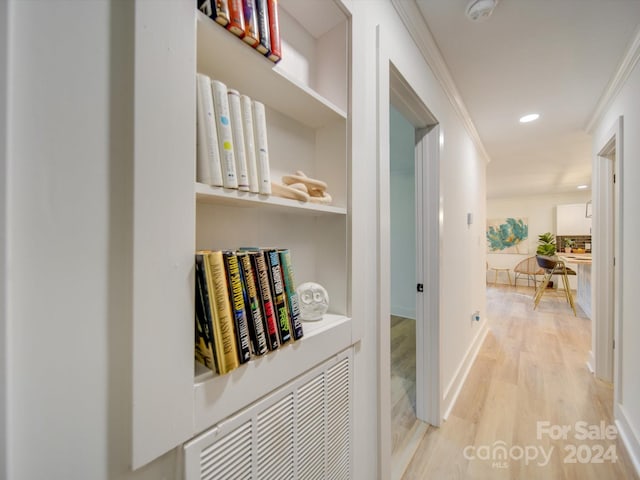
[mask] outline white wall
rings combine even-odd
[[[9,480],[54,479],[131,480],[175,478],[176,455],[173,451],[135,473],[129,473],[131,438],[131,226],[133,221],[131,208],[133,61],[132,2],[93,1],[89,2],[37,2],[15,1],[10,2],[10,126],[8,216],[11,291],[7,324],[11,349],[7,360]],[[376,25],[384,30],[393,62],[439,121],[443,137],[441,153],[442,230],[441,331],[443,383],[450,391],[483,324],[473,323],[469,318],[476,309],[485,317],[484,267],[485,165],[443,91],[388,1],[349,2],[354,12],[353,27],[352,136],[356,184],[352,193],[354,254],[352,260],[357,282],[351,307],[352,316],[366,319],[366,332],[355,353],[355,479],[387,478],[372,458],[376,456],[381,412],[372,399],[378,398],[378,339],[376,305],[376,174]],[[469,228],[466,224],[467,211],[477,219]],[[388,116],[387,104],[379,112]]]
[[[487,253],[487,260],[490,267],[508,268],[512,270],[521,260],[534,255],[537,247],[538,235],[547,232],[556,233],[556,206],[560,204],[585,203],[591,198],[591,192],[578,191],[574,193],[568,193],[497,198],[487,199],[487,219],[490,220],[508,217],[527,217],[529,224],[529,236],[527,241],[528,253],[517,254]],[[498,283],[507,284],[508,278],[501,272],[498,276]],[[489,271],[487,275],[488,282],[493,283],[495,277],[493,272]],[[521,278],[518,284],[526,284],[526,278]],[[514,275],[511,271],[512,282]]]
[[[363,376],[370,376],[379,363],[377,343],[384,343],[384,330],[377,331],[375,305],[371,296],[376,292],[377,278],[368,276],[376,248],[372,241],[377,236],[375,186],[377,181],[375,168],[377,128],[377,114],[388,118],[388,106],[382,105],[376,113],[377,89],[376,27],[380,25],[391,60],[439,122],[442,134],[440,183],[442,204],[441,292],[440,305],[441,321],[442,379],[446,394],[456,388],[455,382],[474,342],[484,326],[484,322],[472,323],[471,313],[479,309],[484,320],[486,310],[484,229],[485,225],[485,164],[439,83],[388,0],[365,1],[353,3],[354,17],[353,34],[354,44],[353,93],[353,111],[354,177],[361,179],[353,190],[354,220],[354,242],[365,251],[354,250],[367,270],[357,277],[362,283],[353,301],[353,315],[363,315],[369,326],[356,360],[356,383],[360,390],[355,404],[365,405],[378,395],[376,382],[367,381]],[[379,405],[372,410],[364,408],[356,424],[356,479],[378,478],[371,459],[377,450],[375,425],[387,414]],[[475,223],[468,228],[466,221],[468,212],[474,213]],[[381,469],[389,468],[381,458]],[[364,242],[358,244],[355,231]],[[385,471],[380,471],[381,478],[388,478]]]
[[[391,236],[391,313],[403,317],[416,319],[416,245],[415,180],[415,128],[398,110],[390,106],[390,172],[391,216],[390,220]]]
[[[597,168],[597,153],[607,139],[607,134],[614,125],[619,116],[623,116],[623,171],[621,176],[622,200],[622,239],[622,257],[618,251],[619,266],[622,270],[622,282],[617,286],[621,300],[620,322],[621,336],[621,353],[620,378],[621,394],[615,410],[616,419],[628,426],[626,432],[635,448],[636,469],[640,470],[640,381],[638,381],[637,366],[640,362],[640,350],[636,347],[640,340],[640,324],[637,313],[640,308],[640,297],[637,293],[637,287],[640,283],[640,250],[637,245],[640,234],[640,217],[637,212],[640,201],[640,192],[637,186],[640,182],[640,139],[637,133],[640,128],[640,64],[636,63],[635,67],[625,84],[596,127],[593,137],[594,172]]]
[[[7,185],[8,181],[7,162],[7,128],[8,124],[7,103],[8,99],[7,84],[8,70],[7,66],[8,40],[8,2],[0,2],[0,478],[7,478],[7,401],[7,377],[9,372],[7,350],[8,346],[7,339],[7,292],[8,284],[6,276],[7,247],[6,243],[7,237]]]
[[[169,454],[134,474],[129,473],[131,438],[131,260],[132,191],[133,3],[96,0],[89,2],[37,2],[15,1],[10,3],[10,67],[9,230],[10,262],[8,266],[11,288],[8,321],[10,335],[8,416],[9,480],[28,480],[40,478],[73,480],[142,479],[175,479],[175,453]]]

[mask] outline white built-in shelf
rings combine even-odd
[[[347,118],[347,113],[306,85],[293,78],[253,48],[205,15],[197,11],[197,70],[228,85],[227,86],[251,97],[307,126],[315,129]],[[229,57],[234,59],[232,64],[228,61]]]
[[[227,189],[220,187],[216,187],[196,182],[195,186],[196,198],[198,202],[240,207],[256,207],[268,209],[272,211],[278,211],[282,213],[294,213],[308,215],[346,215],[347,211],[346,208],[328,205],[300,201],[278,197],[274,195],[265,195],[232,189]]]
[[[325,314],[323,320],[315,322],[303,322],[304,337],[297,341],[289,342],[277,349],[259,357],[255,357],[227,374],[220,376],[196,362],[196,368],[194,382],[195,420],[196,431],[209,427],[237,411],[239,401],[243,404],[249,404],[273,390],[274,385],[282,385],[295,378],[319,363],[351,346],[354,342],[352,335],[352,321],[349,317],[333,314]]]

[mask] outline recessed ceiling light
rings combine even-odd
[[[523,116],[519,119],[520,123],[526,123],[531,122],[538,119],[540,114],[534,113]]]
[[[577,186],[577,189],[587,189],[588,187],[588,185],[581,185]]]

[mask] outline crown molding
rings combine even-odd
[[[621,90],[634,68],[640,58],[640,25],[636,30],[632,39],[628,45],[625,53],[615,72],[603,92],[596,106],[584,128],[586,132],[592,134],[594,129],[601,119],[604,114]]]
[[[476,128],[469,114],[442,55],[432,34],[423,18],[422,14],[414,1],[400,0],[390,0],[393,6],[440,84],[458,116],[461,120],[477,149],[486,162],[490,162],[490,158],[484,146]]]

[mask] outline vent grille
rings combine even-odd
[[[247,422],[202,451],[200,457],[200,478],[203,480],[244,479],[251,479],[252,461],[252,453],[251,449],[252,437],[252,426],[251,422]]]
[[[352,382],[351,363],[351,348],[284,386],[190,441],[184,447],[184,480],[210,480],[263,479],[338,480],[351,478],[351,387]]]

